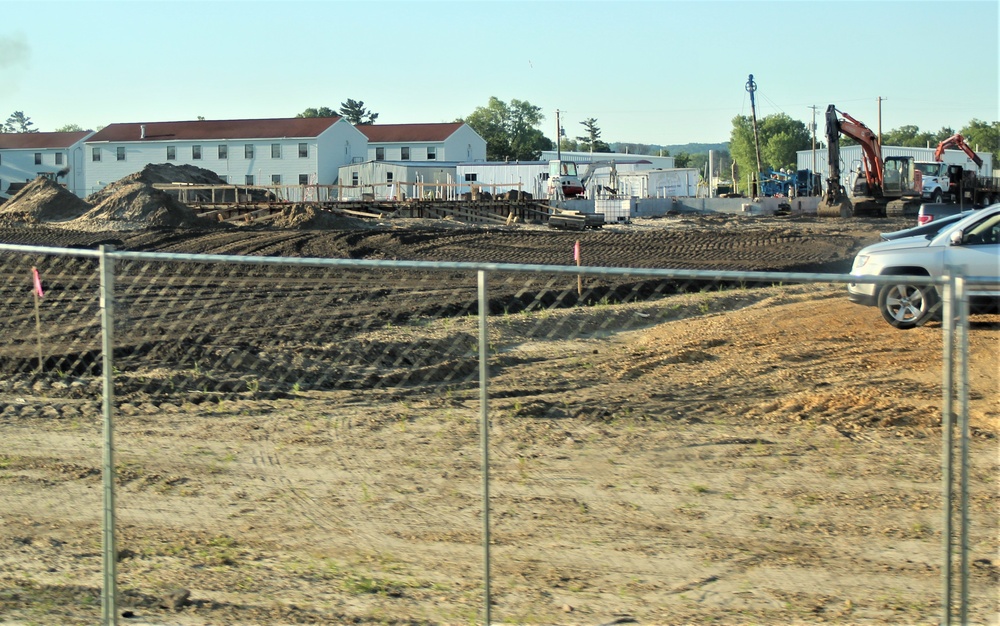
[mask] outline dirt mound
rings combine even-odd
[[[127,176],[90,195],[85,200],[95,207],[79,219],[83,220],[120,221],[152,227],[205,227],[218,223],[200,217],[190,208],[179,202],[166,192],[153,188],[154,184],[184,183],[199,184],[226,184],[223,180],[211,171],[187,165],[179,166],[168,164],[149,164],[143,170]]]
[[[287,229],[320,230],[330,229],[335,230],[372,229],[373,225],[359,218],[345,216],[307,204],[292,204],[270,219],[270,225],[277,228]]]
[[[24,223],[31,224],[66,221],[80,217],[91,209],[91,205],[62,186],[47,178],[38,177],[19,191],[6,202],[0,205],[0,223],[7,224]]]

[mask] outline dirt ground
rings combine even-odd
[[[816,623],[937,624],[941,609],[941,326],[935,323],[907,332],[892,330],[873,309],[848,303],[841,285],[724,286],[697,292],[594,278],[591,299],[553,298],[521,276],[495,278],[491,292],[490,469],[492,616],[496,624],[771,624]],[[121,271],[127,311],[116,383],[119,539],[122,623],[186,625],[336,623],[465,624],[482,622],[483,557],[479,393],[474,352],[477,319],[468,314],[468,276],[449,274],[416,280],[402,271],[342,273],[332,277],[240,274],[229,297],[186,306],[191,280],[170,282],[170,298],[154,289],[156,274],[131,265]],[[878,219],[750,218],[691,215],[645,220],[582,234],[528,227],[480,228],[391,220],[351,230],[276,228],[93,230],[59,224],[0,225],[0,242],[81,247],[110,243],[123,250],[371,259],[572,264],[572,245],[579,239],[585,265],[846,273],[856,250],[904,222]],[[98,376],[86,369],[59,376],[26,372],[31,353],[0,345],[0,436],[0,618],[5,623],[94,623],[100,586],[100,412]],[[998,624],[998,433],[1000,426],[1000,316],[976,315],[970,333],[970,624]],[[194,312],[205,329],[167,342],[160,333]],[[211,357],[232,346],[255,359],[232,358],[210,369]],[[320,301],[330,314],[294,322],[296,314]],[[33,314],[26,304],[8,309],[10,329]],[[229,329],[233,300],[243,301],[238,328]],[[302,360],[315,352],[327,365],[319,372]],[[155,297],[127,286],[145,279]],[[622,290],[638,297],[616,304]]]

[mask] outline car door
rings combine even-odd
[[[945,266],[958,266],[966,276],[989,277],[995,279],[990,285],[971,285],[970,290],[989,292],[1000,297],[1000,212],[994,211],[976,222],[968,225],[962,230],[960,239],[957,232],[953,234],[954,238],[946,249],[944,257]]]

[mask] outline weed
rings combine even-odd
[[[706,493],[710,490],[707,486],[699,484],[691,485],[692,490],[698,493]]]

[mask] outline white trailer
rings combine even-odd
[[[618,173],[618,196],[630,196],[640,198],[697,197],[698,185],[700,178],[700,174],[697,168],[673,168],[671,169],[649,169]]]
[[[547,192],[547,181],[549,174],[549,161],[518,161],[516,162],[482,162],[460,163],[456,165],[456,181],[459,186],[459,193],[471,192],[473,185],[477,185],[479,189],[495,196],[512,190],[526,192],[536,199],[545,199]]]

